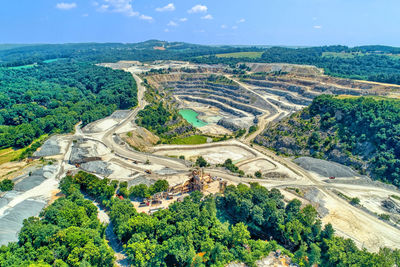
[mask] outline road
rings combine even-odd
[[[239,140],[247,149],[255,151],[259,153],[258,157],[262,157],[273,162],[293,173],[296,178],[292,180],[265,180],[246,178],[242,178],[228,172],[219,169],[207,168],[205,171],[213,176],[217,176],[235,183],[244,183],[257,182],[269,188],[282,188],[288,186],[294,186],[316,188],[322,192],[323,196],[330,213],[323,221],[327,223],[331,221],[339,233],[356,241],[359,246],[363,246],[370,250],[376,251],[378,246],[382,245],[393,247],[400,247],[400,230],[395,228],[353,206],[332,192],[332,188],[352,188],[355,190],[369,190],[376,189],[372,186],[355,186],[326,183],[317,179],[310,173],[288,159],[283,158],[264,148],[255,144],[250,145],[253,139],[265,129],[266,125],[283,111],[274,105],[270,103],[259,94],[241,82],[233,80],[245,89],[262,98],[277,109],[276,113],[267,112],[259,117],[258,127],[257,131]],[[76,134],[102,143],[109,149],[114,161],[120,162],[125,167],[140,172],[144,172],[141,168],[128,161],[122,162],[121,157],[144,162],[147,160],[154,164],[161,165],[168,168],[180,171],[189,171],[190,167],[185,165],[183,161],[172,158],[153,155],[136,151],[129,149],[126,145],[115,142],[114,135],[117,131],[131,122],[134,121],[139,111],[144,108],[147,103],[144,99],[144,93],[146,89],[142,84],[142,80],[136,74],[132,74],[136,81],[138,89],[138,106],[130,112],[126,118],[103,133],[99,133],[95,135],[82,133],[79,129]],[[217,149],[221,144],[216,143],[210,145]],[[196,145],[191,148],[196,150]],[[362,223],[358,222],[361,218]]]

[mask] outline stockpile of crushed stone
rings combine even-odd
[[[301,157],[294,160],[294,162],[306,170],[314,172],[322,176],[327,177],[332,177],[330,176],[339,177],[349,177],[360,176],[350,168],[341,164],[329,161],[307,157]]]
[[[60,154],[61,150],[61,148],[58,143],[57,141],[57,137],[55,136],[53,136],[45,142],[42,146],[39,151],[34,152],[33,156],[40,157],[52,156]]]
[[[0,217],[0,245],[6,245],[10,242],[14,242],[18,241],[18,234],[23,224],[23,220],[32,216],[37,216],[40,212],[45,206],[47,204],[43,201],[37,200],[25,200],[17,205],[13,208],[8,210],[8,213]]]
[[[112,170],[108,168],[109,164],[103,161],[91,161],[93,162],[89,162],[81,164],[80,167],[85,171],[98,174],[104,176],[108,176],[112,174],[113,172]]]
[[[155,181],[151,179],[149,179],[144,176],[140,176],[136,178],[129,181],[128,182],[128,187],[137,185],[142,184],[147,184],[145,185],[150,186],[155,183]]]

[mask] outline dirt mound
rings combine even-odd
[[[155,135],[146,129],[141,127],[137,127],[134,131],[124,134],[123,139],[131,146],[138,150],[143,151],[150,151],[148,150],[159,141],[159,137]]]
[[[339,177],[349,177],[360,176],[354,171],[348,167],[334,162],[307,157],[301,157],[294,160],[294,162],[301,166],[303,168],[309,171],[312,171],[322,176],[327,177],[332,177],[330,176]]]
[[[246,63],[246,65],[250,67],[252,72],[274,72],[278,71],[290,73],[295,73],[295,74],[315,76],[323,74],[323,70],[318,68],[314,66],[302,65],[289,64],[279,63]]]

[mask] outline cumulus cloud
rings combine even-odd
[[[151,21],[154,19],[150,16],[148,16],[135,11],[132,5],[132,0],[104,0],[101,4],[97,2],[94,2],[94,5],[98,7],[97,10],[101,12],[111,12],[125,14],[123,15],[134,17],[132,16],[139,17],[137,18],[144,20]]]
[[[209,14],[206,15],[202,17],[201,18],[201,19],[208,20],[212,20],[213,18],[213,16]]]
[[[174,11],[176,9],[173,3],[170,3],[166,5],[166,6],[154,9],[157,11],[160,12]]]
[[[232,26],[233,31],[234,30],[237,30],[238,28],[238,26]]]
[[[56,6],[57,9],[64,10],[69,10],[77,7],[77,4],[73,2],[72,3],[68,3],[62,2],[61,3],[57,3]]]
[[[243,18],[239,20],[238,19],[237,23],[243,23],[247,21]]]
[[[188,19],[186,18],[180,18],[179,21],[184,22],[188,21]]]
[[[222,29],[226,29],[227,27],[227,25],[223,24],[221,26]]]
[[[199,4],[200,5],[196,5],[192,7],[192,8],[188,10],[188,13],[206,13],[208,10],[207,6]]]
[[[316,25],[312,27],[315,29],[322,29],[322,26],[320,25]]]
[[[143,20],[152,21],[153,19],[153,17],[141,14],[139,17],[139,18]]]
[[[178,25],[176,22],[172,21],[171,21],[166,25],[168,26],[177,27]]]

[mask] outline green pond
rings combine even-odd
[[[199,114],[193,110],[189,109],[183,109],[179,111],[179,112],[186,121],[187,121],[195,127],[201,127],[206,125],[209,124],[197,118],[197,117]]]

